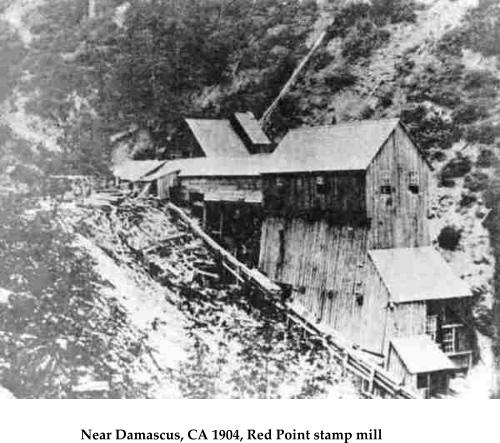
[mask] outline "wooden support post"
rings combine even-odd
[[[373,367],[371,368],[370,369],[370,376],[368,386],[368,390],[367,390],[369,394],[373,394],[374,386],[375,372],[375,368]]]
[[[206,231],[207,217],[207,206],[206,208],[207,203],[205,201],[203,204],[203,211],[202,228],[205,232]]]
[[[344,377],[347,371],[348,362],[349,360],[349,356],[348,352],[344,352],[342,359],[342,373],[341,371],[342,377]]]
[[[219,234],[221,240],[223,236],[223,208],[225,208],[221,205],[220,211],[219,228]]]

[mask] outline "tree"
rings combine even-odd
[[[123,25],[118,25],[114,19],[116,1],[104,0],[99,1],[99,14],[92,20],[86,20],[89,4],[65,0],[57,0],[39,8],[39,18],[32,28],[38,35],[25,67],[34,75],[23,84],[27,91],[38,91],[33,97],[31,109],[73,133],[74,115],[84,112],[92,116],[103,138],[132,124],[150,131],[158,145],[162,146],[176,131],[185,115],[223,115],[236,108],[245,108],[260,114],[271,101],[305,50],[304,43],[316,15],[315,3],[296,1],[286,4],[278,0],[261,0],[254,2],[243,0],[203,0],[130,2]],[[198,99],[209,89],[218,90],[205,104]],[[251,82],[242,82],[235,87],[237,77],[251,78]],[[72,146],[82,146],[80,141]]]

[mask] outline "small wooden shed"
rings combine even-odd
[[[388,356],[387,368],[401,384],[419,393],[422,398],[429,398],[448,394],[450,377],[454,374],[455,368],[451,361],[428,335],[418,335],[416,336],[404,337],[391,340]]]

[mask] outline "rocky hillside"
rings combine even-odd
[[[0,233],[0,336],[0,384],[18,398],[354,398],[361,396],[357,386],[346,376],[322,342],[305,336],[300,328],[288,327],[281,313],[264,303],[257,309],[247,291],[222,282],[214,261],[202,243],[164,213],[140,202],[125,202],[117,207],[84,207],[52,200],[34,201],[15,201],[1,200],[3,207],[9,210],[10,217],[3,217]],[[199,277],[211,279],[210,284],[203,285]],[[159,238],[165,240],[157,248]]]

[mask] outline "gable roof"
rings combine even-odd
[[[398,338],[394,338],[390,342],[410,373],[414,374],[425,373],[444,370],[451,370],[456,368],[453,363],[431,338],[427,335],[419,335],[410,337]]]
[[[113,167],[113,174],[117,177],[123,180],[134,181],[139,181],[140,178],[149,173],[152,173],[163,165],[166,161],[154,160],[127,160]]]
[[[390,294],[391,300],[396,303],[466,297],[471,296],[471,290],[465,282],[456,276],[438,251],[431,247],[418,247],[414,248],[405,248],[370,250],[368,253]]]
[[[204,153],[208,157],[246,157],[250,155],[243,142],[236,133],[227,119],[186,119],[186,122]]]
[[[324,171],[343,171],[366,170],[381,147],[399,123],[399,119],[380,119],[338,124],[329,126],[323,126],[290,130],[275,150],[269,166],[263,173],[282,173]]]
[[[259,176],[261,169],[268,163],[271,154],[256,154],[244,158],[224,157],[205,157],[182,159],[168,161],[159,169],[143,178],[146,180],[153,180],[158,179],[170,173],[178,171],[180,177],[203,177],[226,176]]]
[[[245,112],[235,113],[234,116],[253,144],[260,145],[269,145],[272,143],[265,133],[257,120],[251,111]]]

